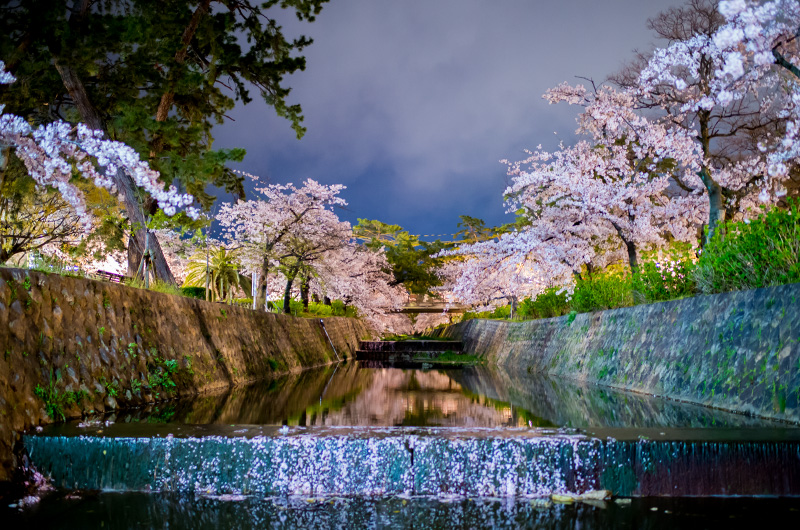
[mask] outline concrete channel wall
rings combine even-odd
[[[627,308],[522,322],[472,320],[444,328],[442,336],[464,341],[464,351],[487,357],[490,362],[502,365],[510,372],[543,373],[748,414],[800,424],[800,283],[783,286],[705,296]]]
[[[36,389],[61,408],[66,417],[141,406],[178,396],[196,394],[336,361],[332,343],[340,357],[351,357],[358,347],[358,341],[371,338],[371,333],[361,321],[347,318],[328,318],[323,321],[331,342],[325,335],[319,320],[297,318],[126,287],[116,284],[16,269],[0,268],[0,481],[9,480],[17,463],[11,451],[21,432],[51,420]]]

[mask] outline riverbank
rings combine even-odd
[[[800,283],[775,287],[718,294],[619,309],[521,322],[509,322],[477,319],[449,326],[441,331],[440,336],[464,341],[464,350],[486,358],[489,363],[501,365],[512,373],[542,373],[747,414],[800,424]]]
[[[122,285],[18,269],[0,268],[0,482],[10,480],[19,463],[13,449],[22,431],[58,419],[139,407],[178,396],[191,395],[259,380],[277,374],[291,372],[352,357],[360,339],[369,339],[373,333],[358,319],[334,317],[321,320],[297,318],[127,287]]]

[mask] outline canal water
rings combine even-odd
[[[780,423],[653,397],[578,384],[572,381],[478,366],[458,369],[385,367],[371,363],[350,362],[303,372],[223,392],[88,421],[53,425],[25,441],[33,460],[62,487],[26,511],[4,506],[0,517],[16,525],[56,528],[267,528],[654,528],[739,526],[800,514],[800,499],[773,497],[800,490],[800,429]],[[611,483],[617,498],[559,504],[548,501],[548,492],[608,487]],[[748,497],[726,497],[707,483],[718,478]],[[524,461],[540,465],[541,470],[500,469],[502,461]],[[487,473],[463,469],[463,463],[477,458]],[[672,467],[652,470],[664,458],[673,462]],[[393,468],[395,460],[411,457],[405,467]],[[682,497],[664,497],[675,487]],[[577,464],[583,475],[568,471]],[[752,478],[752,467],[764,476]],[[243,483],[240,476],[254,474]]]

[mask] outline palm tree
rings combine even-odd
[[[231,301],[234,291],[240,289],[237,258],[234,252],[230,252],[223,247],[212,247],[207,253],[201,250],[192,255],[187,270],[187,276],[182,286],[205,287],[208,275],[209,290],[205,296],[212,301],[223,300]]]

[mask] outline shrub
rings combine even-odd
[[[331,315],[336,316],[345,316],[346,312],[345,303],[340,300],[335,300],[331,302],[332,311]]]
[[[297,300],[291,299],[289,303],[290,313],[296,316],[302,313],[304,309],[303,303]]]
[[[538,294],[535,299],[525,298],[519,305],[518,311],[520,316],[531,318],[547,318],[560,316],[568,313],[570,310],[569,296],[565,288],[551,287]]]
[[[607,270],[600,273],[596,273],[585,279],[577,279],[571,300],[571,308],[578,312],[585,312],[631,306],[633,302],[631,275],[621,271]]]
[[[314,302],[310,302],[309,307],[309,312],[315,315],[322,317],[328,317],[332,315],[332,307],[321,303]]]
[[[180,287],[180,293],[185,296],[200,299],[205,300],[205,287]]]
[[[800,200],[789,201],[789,209],[775,208],[765,212],[756,219],[742,222],[728,222],[720,225],[711,240],[704,248],[698,263],[694,277],[699,290],[705,293],[711,293],[758,288],[789,283],[800,282]]]
[[[695,264],[688,256],[681,260],[677,255],[674,259],[667,259],[660,261],[646,261],[641,264],[637,273],[633,275],[633,288],[637,303],[663,301],[693,295],[696,289],[694,279]]]
[[[489,313],[488,318],[497,319],[506,319],[510,317],[511,311],[511,305],[499,307]]]
[[[175,285],[160,280],[160,279],[156,279],[149,282],[149,290],[157,292],[181,296],[185,296],[182,292],[180,288]],[[144,279],[134,278],[126,281],[125,284],[131,287],[139,289],[145,289],[145,284]]]

